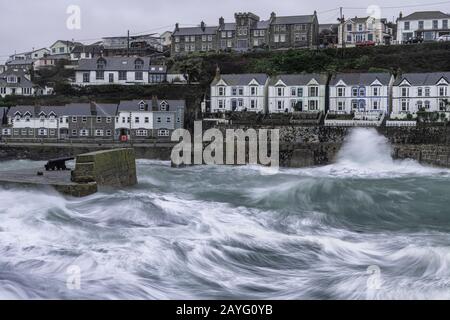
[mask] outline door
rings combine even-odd
[[[114,83],[114,74],[113,73],[109,73],[109,83]]]

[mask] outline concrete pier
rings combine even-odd
[[[83,154],[76,156],[75,170],[49,171],[45,171],[44,167],[40,168],[20,170],[0,171],[0,186],[19,185],[41,187],[49,186],[64,194],[76,197],[81,197],[90,195],[97,192],[99,186],[120,187],[131,186],[137,183],[134,149],[113,149]],[[43,175],[38,175],[39,171]]]

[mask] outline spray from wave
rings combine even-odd
[[[267,176],[250,167],[202,166],[174,169],[166,162],[138,160],[139,186],[114,192],[105,191],[83,199],[66,198],[48,190],[0,189],[0,298],[15,299],[33,298],[162,299],[172,298],[189,299],[241,298],[256,299],[379,299],[450,298],[449,205],[450,178],[446,170],[424,167],[414,162],[392,160],[388,143],[373,130],[358,129],[353,131],[343,147],[336,163],[322,168],[283,169],[276,175]],[[80,285],[77,289],[67,285],[74,265],[80,269]],[[19,162],[17,166],[34,166],[36,162]]]

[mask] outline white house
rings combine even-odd
[[[447,111],[450,106],[450,92],[449,88],[450,80],[450,72],[436,72],[434,73],[407,73],[399,76],[394,83],[392,93],[392,112],[391,117],[396,118],[403,118],[408,114],[414,114],[418,111],[428,111],[432,112],[439,111]]]
[[[326,74],[291,74],[289,75],[280,75],[270,79],[268,90],[268,109],[269,113],[275,113],[299,111],[309,111],[314,112],[321,111],[325,111],[326,87],[328,78]]]
[[[92,59],[81,59],[78,65],[75,69],[75,85],[82,85],[80,86],[91,85],[120,84],[122,85],[147,84],[159,83],[167,81],[167,70],[166,66],[158,65],[150,65],[150,58],[146,57],[100,57]]]
[[[362,112],[389,113],[389,105],[390,93],[394,78],[390,73],[338,73],[331,78],[329,84],[329,113],[351,114],[353,112]]]
[[[267,102],[266,100],[269,78],[267,74],[227,74],[223,75],[217,74],[211,85],[211,112],[240,111],[263,112],[267,112]]]
[[[185,100],[158,100],[155,96],[150,100],[137,100],[121,101],[118,108],[115,124],[116,136],[127,136],[135,139],[151,137],[168,137],[173,130],[184,127],[184,120]]]
[[[57,40],[55,43],[50,46],[50,53],[51,55],[62,54],[70,55],[75,46],[83,45],[82,43],[65,40]]]
[[[388,44],[393,36],[389,33],[392,31],[388,28],[386,19],[378,19],[371,16],[360,18],[356,17],[346,20],[343,25],[339,24],[338,38],[339,44],[342,45],[344,39],[346,46],[353,46],[370,42],[377,44]]]
[[[439,11],[419,11],[403,17],[401,12],[397,22],[397,43],[404,43],[409,39],[415,37],[421,38],[425,41],[431,41],[435,40],[442,35],[450,34],[449,23],[450,15]]]
[[[28,74],[27,74],[21,69],[8,69],[8,70],[0,74],[0,96],[4,97],[8,95],[20,95],[24,96],[39,95],[48,95],[53,93],[53,89],[48,87],[42,88],[34,85],[31,81]]]

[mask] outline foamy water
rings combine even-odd
[[[413,161],[395,161],[391,159],[389,144],[373,130],[358,129],[353,131],[340,153],[338,162],[329,166],[299,169],[282,169],[275,175],[263,175],[257,167],[200,166],[176,169],[166,162],[138,160],[139,186],[114,192],[104,191],[83,199],[66,198],[50,190],[0,188],[0,298],[10,299],[41,298],[161,299],[165,298],[198,299],[237,298],[262,299],[388,299],[450,299],[450,214],[449,205],[450,177],[449,170],[422,166]],[[80,269],[80,289],[70,289],[67,284],[73,265]],[[0,163],[0,169],[43,165],[34,161]],[[371,274],[374,268],[381,273]]]

